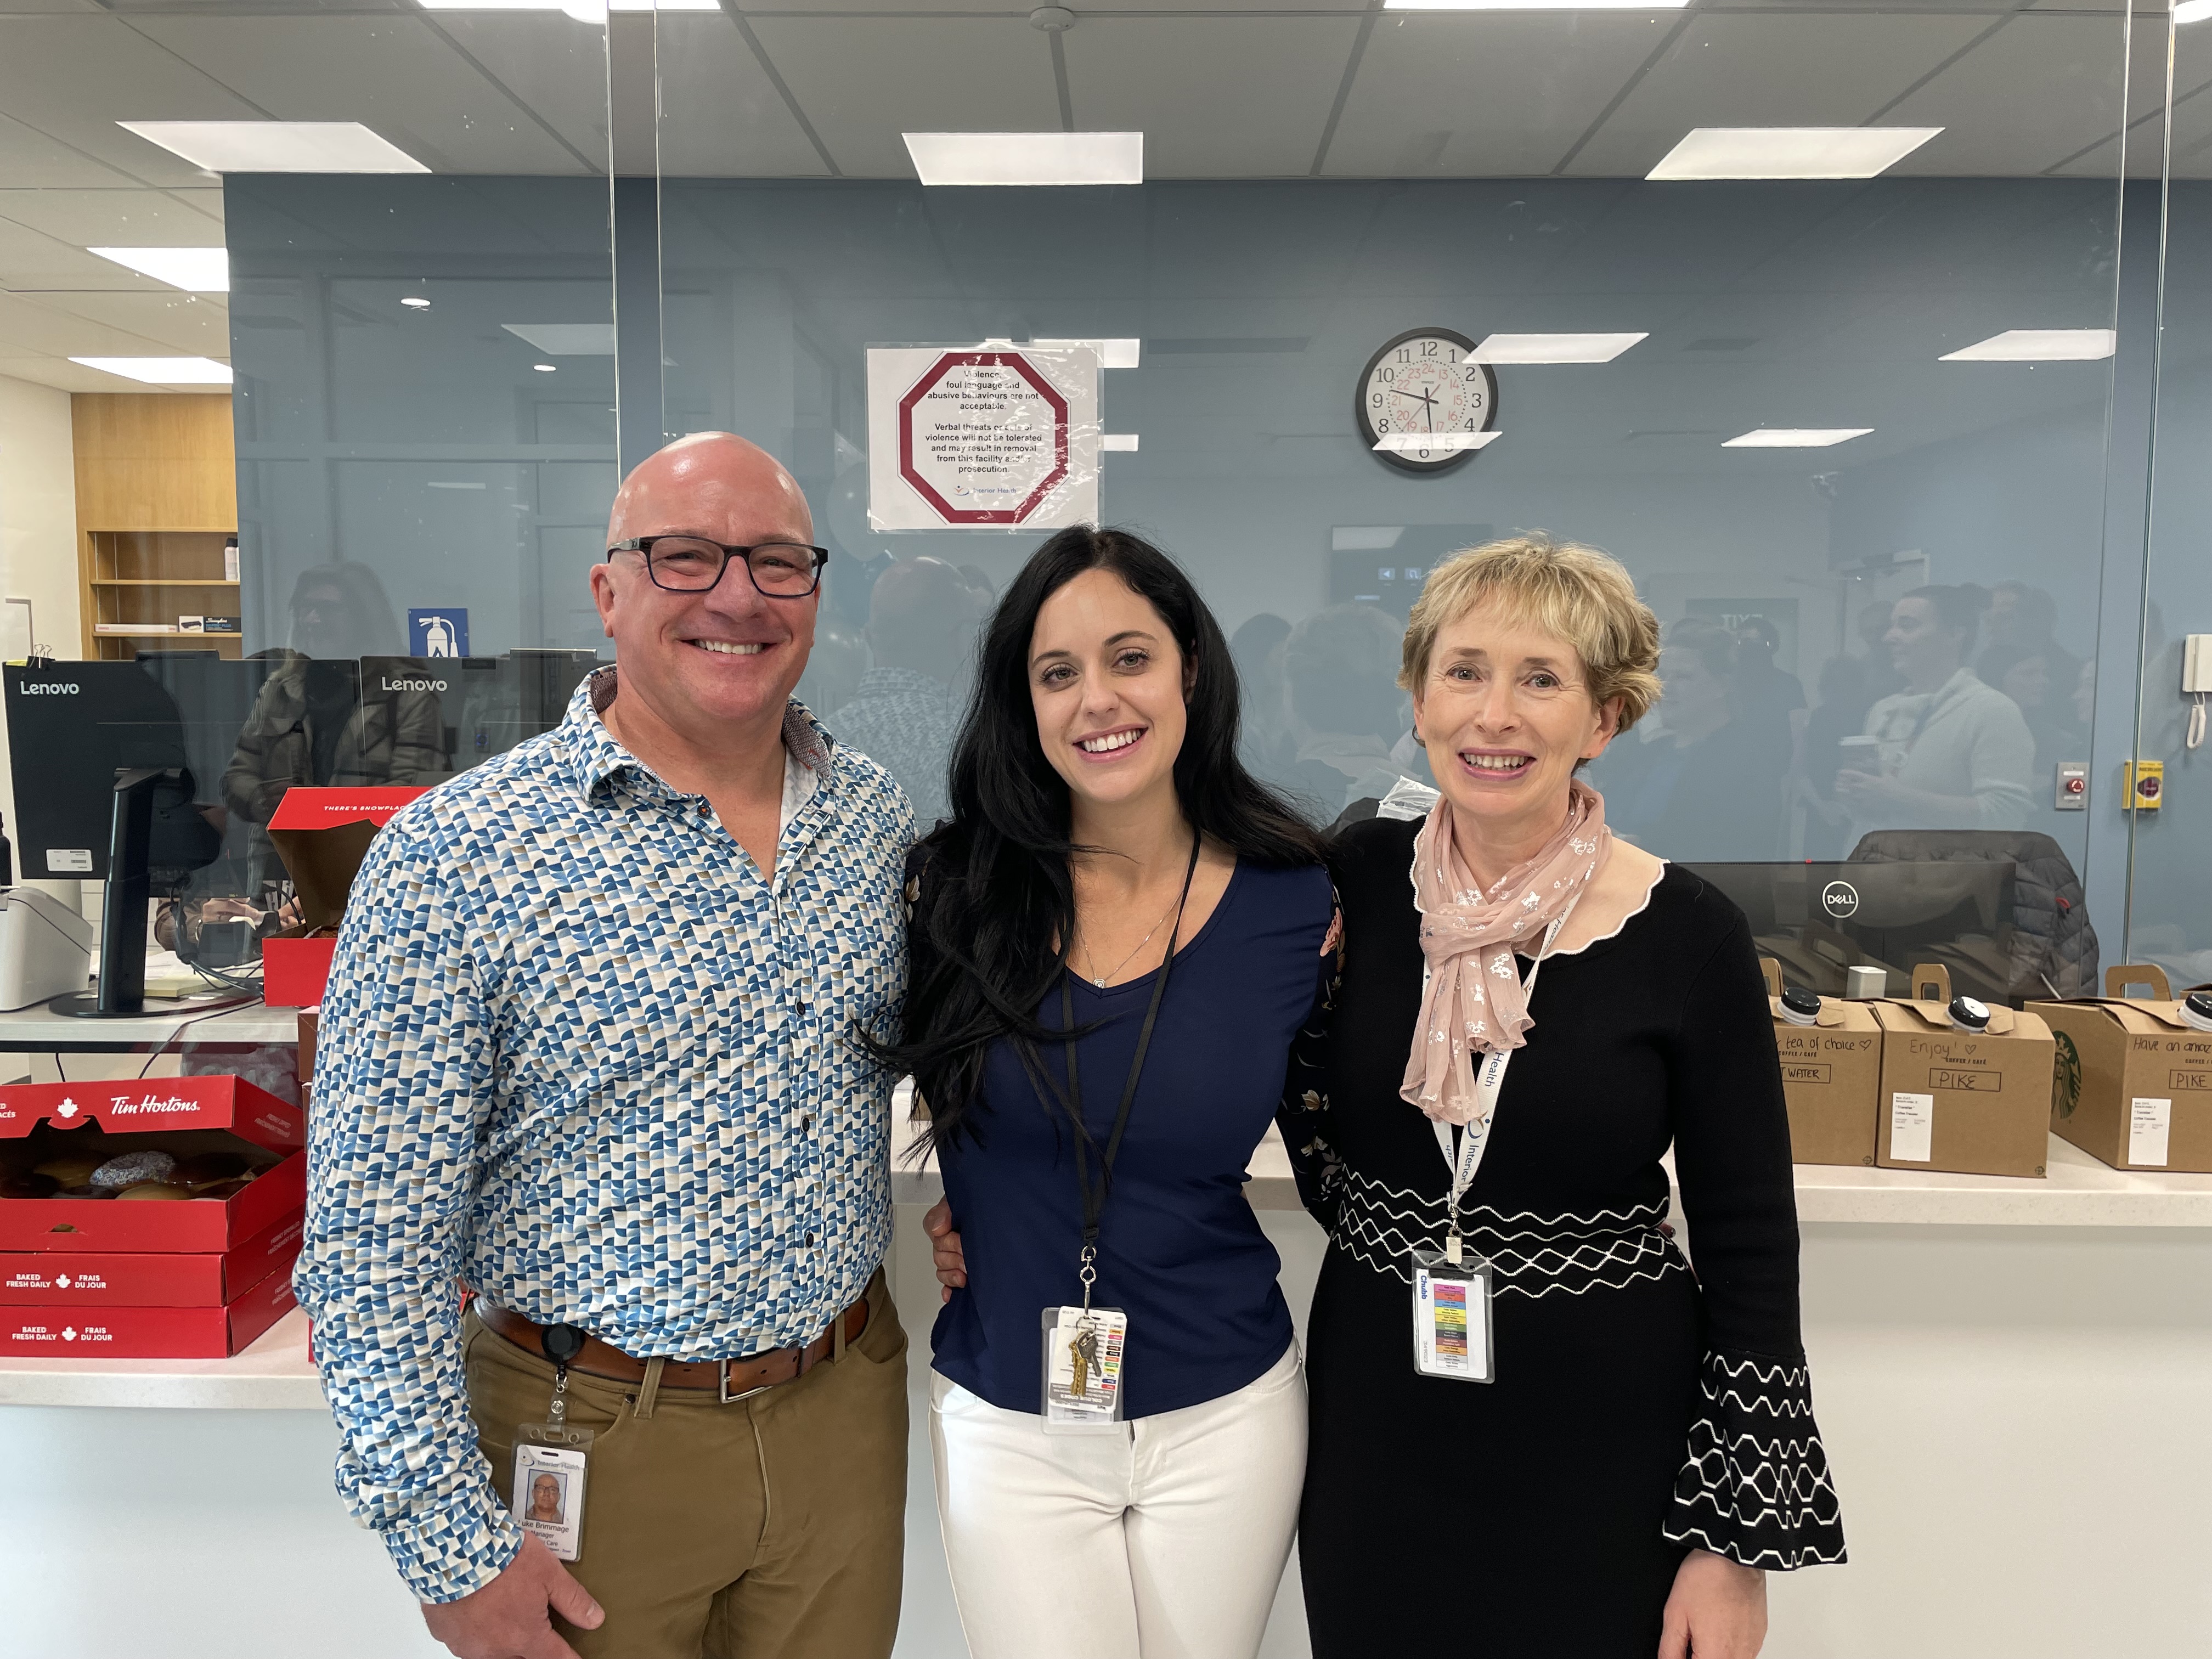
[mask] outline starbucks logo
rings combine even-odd
[[[2056,1048],[2053,1084],[2053,1103],[2056,1113],[2060,1118],[2071,1118],[2077,1105],[2081,1093],[2082,1069],[2078,1049],[2069,1035],[2062,1030],[2054,1032]]]

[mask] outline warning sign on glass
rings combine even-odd
[[[1056,529],[1097,520],[1098,508],[1098,357],[1089,346],[1041,348],[991,344],[963,348],[871,347],[868,351],[871,525],[877,530]]]

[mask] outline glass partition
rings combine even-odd
[[[2061,769],[2100,769],[2087,708],[2106,562],[2106,454],[2122,242],[2119,133],[2159,95],[2129,64],[2128,15],[1972,4],[1936,9],[1255,12],[1193,16],[1044,9],[1028,16],[659,14],[659,297],[666,428],[738,430],[793,465],[836,552],[808,699],[833,728],[869,733],[912,696],[957,705],[974,618],[1054,521],[988,524],[928,505],[888,444],[919,441],[902,406],[939,356],[1091,349],[1069,421],[1078,477],[1095,460],[1096,495],[1073,511],[1151,535],[1194,571],[1237,644],[1252,759],[1324,823],[1426,769],[1394,678],[1397,636],[1425,572],[1455,548],[1539,527],[1623,558],[1664,626],[1667,698],[1592,769],[1617,829],[1667,857],[1696,864],[1956,860],[2016,865],[2002,905],[1937,930],[1971,983],[2039,995],[2063,963],[2014,929],[2015,906],[2079,901],[2093,838]],[[1820,986],[1874,946],[1799,877],[1773,919]],[[896,761],[917,798],[940,801],[943,740]],[[992,169],[1028,178],[1120,177],[1137,183],[982,187]],[[917,591],[970,624],[904,629]],[[2108,555],[2135,573],[2142,549],[2126,538]],[[2117,883],[2098,915],[2122,925]]]
[[[2160,964],[2175,990],[2212,981],[2212,877],[2208,877],[2208,814],[2212,814],[2212,745],[2205,738],[2206,704],[2212,702],[2212,570],[2207,570],[2207,533],[2212,525],[2212,135],[2200,95],[2212,76],[2212,28],[2191,19],[2172,30],[2172,71],[2160,130],[2166,168],[2153,448],[2146,580],[2140,617],[2142,650],[2140,686],[2123,681],[2116,691],[2136,708],[2134,756],[2163,769],[2136,780],[2130,810],[2130,961]],[[2103,781],[2118,800],[2129,795],[2115,763]]]

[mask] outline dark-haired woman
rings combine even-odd
[[[1291,1039],[1315,1007],[1334,908],[1315,837],[1237,759],[1237,687],[1225,640],[1187,577],[1158,550],[1125,533],[1080,528],[1054,536],[1021,571],[991,621],[951,771],[952,820],[915,849],[905,1063],[926,1103],[966,1262],[934,1330],[932,1426],[941,1524],[959,1611],[975,1659],[1235,1659],[1257,1651],[1294,1531],[1305,1451],[1305,1390],[1275,1255],[1240,1191],[1245,1169],[1276,1108]]]
[[[2017,704],[1966,667],[1989,593],[1978,586],[1930,586],[1915,589],[1896,600],[1883,644],[1906,687],[1876,702],[1868,713],[1864,732],[1872,752],[1837,775],[1834,790],[1850,814],[1850,846],[1868,831],[1891,829],[2016,829],[2027,825],[2031,808],[2036,741]]]

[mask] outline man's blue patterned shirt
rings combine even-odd
[[[422,1601],[449,1601],[484,1585],[514,1559],[523,1534],[499,1504],[468,1413],[459,1285],[542,1323],[571,1322],[633,1355],[717,1358],[811,1340],[865,1290],[889,1243],[890,1076],[854,1038],[854,1026],[891,1036],[907,975],[900,884],[913,814],[890,775],[790,705],[783,739],[814,787],[783,828],[770,881],[697,797],[678,794],[619,745],[599,719],[616,678],[607,669],[580,685],[560,726],[432,790],[378,834],[352,890],[325,1000],[310,1119],[309,1215],[295,1284],[313,1319],[325,1388],[342,1432],[337,1486]]]

